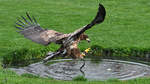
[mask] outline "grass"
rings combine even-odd
[[[29,75],[27,76],[19,76],[17,75],[13,72],[6,70],[8,71],[2,70],[0,70],[0,84],[149,84],[150,82],[150,78],[142,78],[126,81],[120,81],[115,79],[111,79],[106,81],[83,81],[77,80],[79,81],[75,80],[77,81],[66,81],[56,80],[45,78],[43,78],[31,77],[31,74],[29,78]]]
[[[88,79],[83,76],[78,76],[74,78],[73,77],[73,81],[88,81],[86,80]]]
[[[97,10],[98,4],[98,0],[42,0],[0,0],[0,61],[2,60],[2,56],[5,56],[9,53],[13,51],[25,48],[26,49],[36,50],[41,49],[45,49],[45,47],[41,45],[33,43],[17,33],[13,25],[15,24],[16,18],[21,15],[24,15],[27,10],[30,14],[35,16],[43,28],[53,29],[60,32],[69,33],[89,23],[94,17]],[[105,48],[122,48],[126,47],[129,48],[150,49],[150,40],[149,36],[150,26],[149,22],[150,14],[149,10],[150,8],[150,4],[149,0],[126,0],[122,1],[118,0],[99,0],[99,2],[103,4],[107,10],[107,14],[105,22],[101,24],[94,27],[86,32],[89,36],[92,42],[89,46],[86,42],[81,42],[80,46],[81,50],[82,50],[92,45],[97,45],[101,46]],[[4,72],[4,69],[0,68],[0,83],[3,84],[7,82],[7,84],[47,84],[51,83],[56,84],[84,84],[82,83],[91,84],[149,84],[150,82],[149,78],[145,78],[133,80],[125,81],[106,81],[102,82],[98,81],[89,82],[89,81],[85,82],[69,81],[60,81],[38,78],[29,78],[15,75],[15,74],[9,71]],[[52,51],[56,50],[59,46],[53,44],[46,47],[47,48]]]
[[[33,78],[39,78],[41,77],[31,74],[26,73],[21,75],[22,77]]]
[[[1,22],[0,29],[0,48],[1,46],[0,53],[1,51],[0,56],[5,54],[13,50],[26,47],[32,49],[45,48],[45,47],[38,44],[36,44],[26,39],[22,36],[17,33],[15,28],[13,26],[15,22],[17,17],[21,15],[25,15],[25,13],[27,10],[30,14],[35,16],[38,20],[42,27],[50,29],[54,29],[60,32],[69,33],[87,24],[92,20],[96,13],[97,9],[98,2],[96,1],[90,0],[86,1],[82,0],[75,1],[65,0],[60,1],[52,0],[43,0],[45,1],[37,0],[27,0],[29,1],[23,0],[12,0],[14,1],[8,0],[0,0],[0,24]],[[147,0],[127,0],[121,1],[117,0],[100,0],[101,3],[106,7],[107,13],[106,19],[104,23],[101,24],[94,27],[88,31],[86,32],[89,36],[91,40],[92,41],[90,45],[99,45],[107,48],[110,47],[130,47],[145,48],[149,48],[150,46],[149,44],[150,40],[149,36],[150,36],[149,12],[149,1]],[[83,42],[79,48],[84,49],[88,47],[86,42]],[[56,45],[55,46],[54,44],[47,47],[51,47],[50,50],[56,50]]]

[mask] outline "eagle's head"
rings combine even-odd
[[[89,35],[87,35],[83,33],[84,34],[81,34],[79,38],[81,39],[79,40],[87,40],[85,41],[90,42],[90,40],[88,36]]]

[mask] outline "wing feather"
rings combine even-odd
[[[102,23],[104,20],[106,15],[106,11],[103,5],[99,3],[99,6],[97,14],[90,24],[88,24],[85,26],[79,29],[72,33],[71,37],[70,38],[74,37],[74,39],[78,38],[82,33],[91,28],[95,25],[98,24]]]
[[[63,34],[53,30],[49,30],[41,28],[40,25],[39,25],[34,17],[31,18],[29,14],[27,13],[26,12],[27,17],[28,18],[26,18],[22,16],[20,17],[24,20],[23,21],[19,19],[18,20],[16,23],[15,27],[19,29],[20,30],[19,33],[23,35],[24,35],[25,38],[32,40],[32,41],[43,45],[47,45],[51,43],[52,42],[56,43],[62,39],[68,36],[68,34]],[[29,19],[30,21],[30,22],[28,21]]]
[[[76,40],[80,35],[88,29],[89,29],[96,24],[99,24],[103,22],[105,18],[106,12],[104,6],[101,4],[99,4],[99,8],[96,16],[93,21],[89,24],[85,26],[84,27],[79,29],[72,33],[68,34],[63,34],[53,30],[49,30],[41,28],[39,24],[37,22],[34,16],[32,16],[32,19],[28,13],[26,13],[27,18],[26,18],[22,16],[20,17],[24,20],[23,21],[19,19],[18,20],[15,26],[15,27],[21,31],[19,31],[23,36],[24,34],[24,37],[29,39],[33,41],[34,42],[41,44],[46,45],[50,44],[52,42],[56,43],[60,43],[61,40],[67,37],[69,37],[68,40],[72,39]],[[31,21],[28,21],[29,20]]]

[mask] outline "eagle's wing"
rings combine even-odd
[[[89,24],[79,29],[72,33],[72,34],[68,39],[73,37],[74,39],[74,40],[78,38],[81,34],[92,27],[96,24],[99,24],[103,22],[105,18],[106,14],[106,11],[103,5],[101,4],[99,4],[99,6],[97,14],[93,21]]]
[[[21,31],[17,31],[21,34],[24,35],[25,38],[32,40],[32,41],[43,45],[47,45],[51,43],[52,42],[56,43],[58,41],[68,36],[68,34],[63,34],[53,30],[49,30],[41,28],[40,25],[39,25],[34,17],[30,17],[28,13],[26,13],[27,17],[28,18],[26,18],[22,16],[20,17],[24,20],[23,21],[19,19],[18,20],[16,23],[16,28],[17,28]]]

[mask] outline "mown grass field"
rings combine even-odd
[[[91,44],[89,45],[98,45],[102,46],[106,48],[123,48],[125,47],[130,48],[134,47],[142,49],[143,48],[150,48],[150,32],[149,34],[150,28],[150,13],[149,8],[150,10],[150,4],[149,0],[122,0],[124,1],[116,0],[0,0],[0,61],[4,55],[14,50],[24,48],[36,50],[38,49],[45,48],[45,46],[40,45],[32,42],[26,39],[22,36],[17,33],[15,28],[14,27],[15,22],[17,17],[21,15],[25,15],[25,12],[28,12],[36,17],[39,23],[43,28],[54,29],[60,32],[69,33],[87,24],[92,20],[95,15],[97,11],[98,5],[99,2],[103,4],[105,6],[107,13],[105,21],[101,24],[94,27],[86,32],[89,36],[91,40]],[[128,81],[120,81],[92,82],[80,82],[64,81],[60,81],[45,79],[38,78],[34,79],[35,78],[29,78],[21,77],[16,75],[12,75],[12,73],[7,72],[7,74],[3,72],[3,70],[1,67],[0,72],[0,83],[5,83],[2,81],[5,81],[5,77],[7,77],[7,84],[13,84],[11,83],[22,84],[51,84],[49,83],[58,84],[60,83],[65,84],[84,84],[82,83],[91,84],[145,84],[149,84],[150,82],[149,78],[140,79]],[[81,42],[80,47],[82,50],[90,46],[85,42]],[[59,47],[58,46],[54,44],[51,45],[46,47],[51,47],[50,48],[51,51],[55,50]]]

